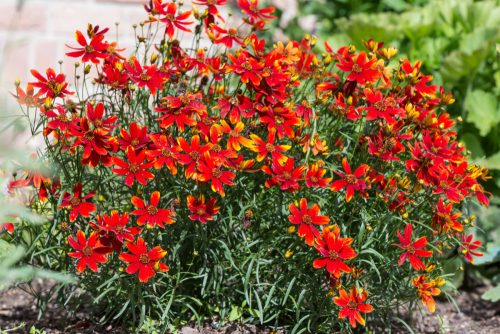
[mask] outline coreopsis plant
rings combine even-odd
[[[19,174],[9,188],[32,185],[36,190],[30,206],[50,218],[50,225],[16,228],[13,238],[30,244],[32,264],[78,274],[80,292],[90,298],[101,321],[121,320],[137,325],[147,317],[163,326],[178,326],[190,320],[203,320],[217,315],[224,321],[245,321],[289,328],[293,332],[348,332],[357,326],[387,326],[398,305],[419,303],[433,313],[436,297],[442,293],[444,264],[455,256],[464,256],[469,261],[480,255],[479,244],[468,231],[467,206],[473,200],[487,206],[490,198],[480,183],[488,171],[468,161],[466,150],[456,139],[455,123],[444,110],[453,99],[420,71],[420,63],[405,59],[395,60],[396,50],[368,40],[362,52],[348,45],[334,51],[327,43],[323,50],[312,35],[297,41],[266,42],[258,36],[273,17],[273,9],[253,0],[238,0],[242,22],[227,14],[226,1],[194,1],[193,8],[176,1],[151,0],[146,6],[145,20],[135,27],[137,47],[131,56],[112,40],[107,28],[89,25],[86,32],[78,31],[67,55],[75,60],[75,85],[69,85],[67,75],[48,68],[46,78],[33,69],[34,79],[25,88],[18,86],[16,95],[34,130],[46,140],[40,158],[53,168],[52,175]],[[68,286],[62,295],[68,300],[77,294]]]

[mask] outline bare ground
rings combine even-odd
[[[45,330],[47,334],[91,334],[116,334],[127,333],[127,331],[111,325],[105,326],[100,326],[93,323],[86,312],[82,311],[70,316],[66,310],[53,304],[49,304],[45,313],[42,318],[38,320],[38,311],[32,296],[19,288],[11,288],[0,293],[0,329],[11,333],[28,333],[31,326],[35,325],[37,329]],[[482,300],[480,296],[485,288],[479,288],[473,291],[464,291],[456,297],[456,302],[461,311],[460,313],[452,303],[442,301],[438,301],[436,314],[433,315],[424,310],[415,312],[411,324],[414,332],[425,334],[435,333],[466,334],[500,334],[500,303],[493,303]],[[252,325],[230,324],[215,330],[208,321],[203,328],[185,327],[179,330],[179,334],[283,334],[283,330],[278,332]],[[401,333],[409,333],[401,325],[396,328],[388,329],[384,332]]]

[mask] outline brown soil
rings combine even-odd
[[[0,330],[6,330],[10,333],[28,333],[33,324],[38,330],[45,330],[47,334],[74,334],[78,333],[85,334],[93,333],[98,334],[114,334],[129,333],[125,330],[112,326],[100,326],[91,322],[86,312],[78,312],[71,316],[65,309],[52,304],[48,306],[44,315],[38,320],[38,312],[32,296],[18,287],[0,292]],[[462,312],[458,312],[452,303],[442,301],[438,301],[435,314],[429,314],[426,310],[415,311],[412,326],[414,333],[423,333],[492,334],[500,334],[500,303],[493,303],[482,300],[480,296],[485,288],[480,288],[474,291],[464,291],[454,299]],[[242,325],[232,324],[224,326],[216,331],[208,322],[203,328],[185,327],[180,330],[178,334],[267,334],[274,333],[283,334],[283,331],[273,332],[268,329],[258,327],[254,325]],[[392,333],[409,333],[401,325],[396,328],[392,328]],[[40,282],[41,287],[47,283]],[[437,315],[443,320],[440,321]]]

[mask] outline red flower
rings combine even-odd
[[[30,82],[31,85],[40,89],[37,95],[45,95],[45,97],[54,98],[58,97],[62,98],[73,93],[67,90],[68,83],[65,80],[65,75],[61,73],[56,75],[55,70],[49,67],[46,71],[47,78],[43,77],[39,72],[35,70],[31,70],[31,74],[39,81],[37,82]]]
[[[344,179],[333,181],[330,188],[334,191],[338,191],[341,189],[346,188],[346,201],[349,202],[354,195],[355,191],[362,191],[366,188],[366,184],[362,177],[366,174],[370,167],[364,163],[356,169],[354,173],[352,173],[351,168],[346,158],[343,158],[342,165],[346,173],[341,173],[333,171],[338,175]]]
[[[78,125],[73,127],[69,124],[73,136],[77,137],[72,147],[83,146],[82,164],[88,164],[94,167],[101,161],[106,166],[111,165],[111,157],[108,152],[117,150],[116,140],[110,136],[110,132],[116,125],[112,124],[117,120],[118,116],[111,116],[103,119],[105,111],[103,103],[99,103],[95,106],[88,102],[86,110],[86,116],[82,116]],[[66,117],[63,115],[62,120],[66,122]]]
[[[317,244],[314,246],[323,257],[313,261],[313,267],[317,269],[325,267],[328,272],[338,278],[341,276],[342,272],[351,273],[351,268],[342,260],[349,260],[355,258],[357,254],[350,246],[353,242],[353,238],[342,238],[339,236],[340,232],[340,228],[336,224],[332,227],[323,228],[323,238],[317,239]]]
[[[131,199],[132,204],[138,209],[131,212],[131,214],[139,216],[137,223],[141,226],[145,224],[149,227],[153,227],[156,225],[164,229],[164,223],[171,224],[175,222],[172,218],[173,214],[170,210],[157,207],[159,203],[160,199],[160,191],[154,191],[151,195],[149,205],[146,205],[144,201],[141,198],[134,196]]]
[[[138,272],[139,281],[146,284],[150,278],[154,276],[156,271],[165,272],[169,270],[169,266],[159,261],[168,253],[159,246],[157,246],[148,251],[147,246],[143,238],[139,237],[136,243],[132,242],[127,242],[126,245],[130,253],[122,253],[119,255],[119,259],[130,264],[126,268],[127,274],[134,274]]]
[[[324,225],[330,222],[330,218],[326,216],[319,216],[320,208],[318,204],[313,204],[309,209],[308,206],[307,199],[303,198],[300,201],[299,208],[293,203],[289,205],[289,208],[291,215],[287,216],[290,222],[295,225],[299,225],[298,231],[298,235],[305,238],[305,242],[310,246],[312,246],[314,242],[315,238],[320,238],[320,234],[314,226],[315,225]]]
[[[404,251],[400,256],[398,263],[400,267],[408,258],[410,263],[414,270],[423,270],[426,268],[419,257],[429,257],[432,255],[432,251],[422,249],[427,245],[427,239],[425,236],[417,239],[416,241],[412,242],[412,234],[413,230],[412,226],[409,222],[405,228],[403,236],[398,229],[398,237],[401,244],[392,244],[403,249]]]
[[[451,175],[444,167],[439,169],[434,181],[437,186],[433,190],[433,194],[444,194],[448,200],[455,203],[460,203],[463,199],[463,194],[459,191],[458,186],[454,179],[455,175]]]
[[[172,38],[175,32],[174,28],[188,32],[192,31],[183,26],[192,24],[192,21],[185,21],[191,15],[191,11],[187,11],[179,13],[179,15],[176,15],[177,11],[177,4],[173,3],[167,3],[163,4],[161,0],[154,0],[154,8],[157,14],[164,15],[164,17],[159,19],[154,18],[152,21],[160,21],[166,24],[165,34]]]
[[[89,217],[92,212],[96,211],[96,205],[90,202],[86,202],[85,200],[92,198],[95,194],[92,192],[86,195],[82,196],[82,185],[79,181],[74,187],[73,192],[73,197],[70,193],[66,192],[63,195],[62,201],[60,205],[61,208],[70,207],[70,212],[69,217],[71,222],[75,221],[79,215],[83,217]]]
[[[84,63],[90,61],[98,65],[100,61],[99,58],[107,58],[107,49],[109,45],[103,41],[104,37],[104,31],[98,34],[94,35],[91,39],[89,44],[86,39],[81,32],[77,30],[75,34],[76,40],[81,46],[81,48],[68,47],[77,51],[67,53],[66,55],[72,57],[82,57],[82,62]]]
[[[383,119],[389,124],[396,124],[395,116],[400,115],[404,111],[398,104],[396,100],[392,97],[386,97],[378,90],[374,92],[370,88],[365,88],[363,92],[366,98],[371,105],[365,108],[367,112],[366,119],[370,121],[378,119]]]
[[[71,116],[63,106],[58,105],[53,108],[45,111],[45,108],[40,108],[40,111],[49,119],[46,125],[46,129],[58,130],[62,133],[66,133],[70,128],[74,130],[74,128],[78,126],[75,122],[72,122]],[[75,133],[73,130],[73,136]]]
[[[348,56],[348,58],[340,57],[340,63],[336,65],[340,69],[345,72],[350,72],[348,76],[347,75],[347,80],[352,81],[356,81],[358,84],[363,85],[374,82],[379,78],[380,74],[375,68],[376,62],[377,60],[374,58],[368,61],[365,51],[356,56]]]
[[[289,157],[283,165],[277,160],[273,160],[271,167],[267,166],[262,166],[262,171],[272,176],[273,177],[265,182],[266,187],[270,188],[275,185],[279,184],[281,190],[287,190],[293,192],[300,188],[298,181],[302,179],[303,174],[304,170],[304,166],[300,166],[294,169],[294,159]]]
[[[192,220],[199,221],[206,225],[208,220],[213,220],[213,216],[219,213],[220,207],[216,206],[216,198],[212,197],[205,203],[204,195],[201,194],[197,199],[190,195],[188,195],[187,200],[188,209],[194,214],[187,216]]]
[[[306,175],[306,185],[308,188],[312,187],[327,188],[332,179],[333,178],[325,178],[324,176],[326,173],[328,171],[324,168],[320,168],[318,164],[319,163],[314,163],[308,167]]]
[[[76,266],[77,271],[81,273],[85,270],[87,266],[94,272],[98,271],[97,263],[106,263],[107,259],[104,255],[98,252],[99,247],[100,249],[100,244],[98,240],[98,233],[94,232],[91,233],[87,240],[82,230],[78,230],[76,240],[71,236],[68,237],[68,241],[69,245],[77,251],[74,252],[70,252],[67,254],[71,257],[79,259]]]
[[[106,84],[110,89],[115,90],[120,90],[128,88],[129,78],[127,72],[123,70],[123,63],[119,61],[115,61],[114,63],[105,63],[102,68],[102,71],[97,79],[98,82]]]
[[[175,146],[174,141],[172,137],[159,134],[155,134],[150,136],[152,144],[150,150],[146,150],[146,154],[148,158],[154,161],[154,165],[155,169],[159,169],[165,166],[169,169],[173,176],[177,174],[177,169],[174,157],[174,154],[179,152],[179,148]]]
[[[141,232],[141,229],[136,227],[127,227],[129,220],[129,214],[127,213],[119,214],[118,210],[112,210],[110,215],[105,214],[97,216],[97,224],[93,223],[90,223],[91,227],[101,234],[105,234],[101,238],[101,242],[105,244],[104,240],[108,241],[116,246],[112,249],[119,250],[124,241],[133,241],[135,235]]]
[[[233,179],[236,177],[235,173],[229,171],[225,171],[221,169],[221,165],[214,160],[209,151],[206,151],[203,156],[200,160],[197,167],[199,172],[198,175],[198,180],[202,182],[206,182],[211,181],[211,187],[214,192],[218,192],[223,198],[225,195],[223,185],[234,185]]]
[[[214,37],[214,43],[217,44],[224,44],[227,48],[231,48],[233,46],[233,42],[234,42],[240,45],[243,45],[243,39],[238,34],[238,30],[235,28],[224,29],[214,24],[211,24],[210,27],[212,29],[212,33],[214,30],[216,34]]]
[[[7,222],[3,223],[0,223],[0,233],[4,230],[11,234],[13,233],[15,228],[14,225],[14,224]]]
[[[185,177],[189,179],[194,175],[198,162],[198,161],[209,148],[209,145],[200,145],[200,138],[198,135],[194,135],[191,139],[191,143],[189,145],[187,142],[182,136],[177,139],[180,149],[180,151],[185,153],[180,153],[174,154],[179,163],[183,165],[188,165],[185,169]]]
[[[119,167],[111,169],[116,174],[125,176],[125,184],[130,187],[136,179],[141,185],[146,185],[149,180],[154,178],[154,174],[153,174],[147,170],[153,166],[155,162],[144,162],[146,156],[144,151],[143,151],[136,155],[135,150],[129,146],[126,150],[126,154],[128,162],[116,157],[113,158],[113,163]]]
[[[472,256],[480,257],[484,255],[483,253],[479,253],[474,250],[479,249],[483,243],[479,240],[472,241],[473,237],[471,233],[470,235],[462,234],[461,239],[462,245],[460,246],[460,250],[464,256],[465,259],[471,263],[475,262],[474,261]]]
[[[129,127],[129,131],[128,133],[124,127],[120,131],[120,138],[118,140],[121,149],[124,150],[129,146],[133,147],[137,152],[149,143],[149,138],[147,132],[147,126],[142,127],[135,122],[132,122]]]
[[[440,230],[444,232],[448,232],[451,229],[459,232],[463,231],[463,226],[457,219],[463,215],[459,212],[452,213],[453,209],[453,203],[449,203],[445,205],[445,204],[442,198],[440,198],[437,204],[436,208],[435,213],[432,220],[433,224],[439,226]]]
[[[365,325],[365,319],[361,316],[360,312],[365,313],[371,313],[373,310],[373,306],[368,304],[364,303],[367,297],[368,297],[368,293],[362,289],[358,289],[353,285],[348,296],[347,292],[343,289],[339,289],[339,296],[333,299],[335,304],[342,308],[341,309],[338,315],[339,319],[348,318],[350,325],[354,328],[356,328],[357,322],[363,326]]]
[[[259,0],[238,0],[238,6],[241,8],[242,12],[249,16],[250,19],[259,19],[257,20],[273,19],[276,17],[271,14],[275,11],[275,7],[258,8],[259,4]]]
[[[247,84],[250,82],[255,86],[259,86],[261,78],[260,79],[259,72],[264,68],[263,64],[258,61],[253,57],[245,51],[241,51],[236,58],[230,54],[227,54],[232,64],[229,67],[233,73],[239,74],[241,77],[241,82]]]
[[[160,128],[168,128],[175,122],[179,130],[183,133],[185,125],[189,126],[193,126],[197,123],[194,117],[193,117],[195,113],[201,117],[207,114],[207,109],[205,104],[201,100],[201,94],[192,94],[188,93],[179,97],[175,96],[167,96],[162,99],[159,107],[154,109],[165,114],[156,119],[160,122]]]
[[[218,16],[221,20],[222,19],[216,6],[222,6],[227,4],[227,0],[197,0],[192,3],[196,4],[208,6],[208,13],[214,16]]]
[[[129,73],[131,79],[140,87],[147,86],[151,93],[151,94],[156,95],[156,89],[162,89],[165,80],[158,70],[155,65],[147,66],[143,67],[135,57],[132,57],[130,60],[124,63],[124,66]]]

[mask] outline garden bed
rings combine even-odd
[[[17,287],[4,291],[0,293],[0,330],[6,330],[19,327],[21,323],[26,323],[24,327],[8,333],[27,333],[33,324],[37,329],[45,330],[46,334],[75,333],[107,333],[111,334],[128,333],[123,329],[112,325],[100,326],[93,323],[88,312],[84,310],[77,312],[71,316],[67,310],[55,304],[49,304],[45,315],[38,321],[38,312],[32,296]],[[480,287],[471,291],[462,291],[455,299],[462,312],[458,312],[453,304],[438,299],[436,315],[430,314],[424,310],[415,312],[413,324],[415,333],[467,333],[496,334],[500,325],[500,303],[492,303],[479,298],[486,288]],[[214,329],[208,320],[203,328],[184,327],[178,333],[183,334],[260,334],[281,333],[253,325],[243,325],[231,324],[222,326],[218,329]],[[405,328],[397,327],[392,330],[397,333],[406,333]],[[48,281],[39,281],[40,287],[49,285]],[[437,314],[443,319],[441,325]]]

